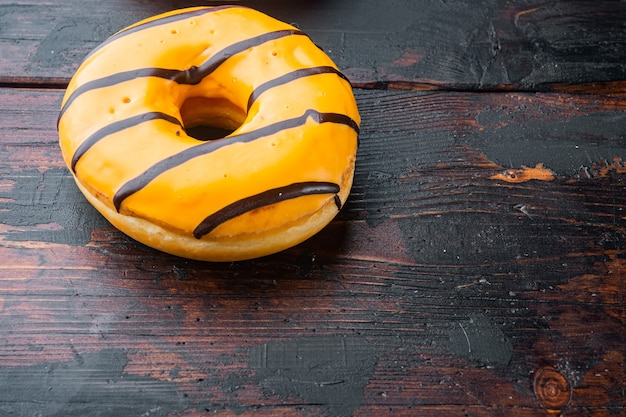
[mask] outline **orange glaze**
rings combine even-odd
[[[234,6],[183,9],[146,19],[115,34],[86,58],[70,82],[62,103],[58,126],[63,157],[81,187],[107,207],[121,214],[143,219],[177,233],[205,240],[232,239],[242,235],[265,233],[315,213],[332,200],[339,209],[346,200],[352,180],[360,119],[351,86],[327,55],[299,30],[251,9]],[[200,124],[234,129],[233,133],[222,139],[204,142],[187,135],[185,129]],[[203,233],[199,227],[207,218],[220,220]],[[209,255],[194,257],[212,260]],[[278,190],[271,197],[267,190]],[[233,255],[233,259],[250,257]],[[122,230],[134,237],[132,231]]]

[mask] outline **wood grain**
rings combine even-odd
[[[625,269],[626,197],[622,164],[626,146],[619,132],[625,117],[625,99],[561,94],[356,91],[364,122],[353,193],[338,219],[319,235],[284,253],[253,261],[223,264],[193,262],[161,254],[132,241],[112,228],[82,198],[61,162],[54,125],[62,91],[10,88],[0,90],[1,127],[0,156],[0,333],[4,335],[0,348],[0,411],[10,414],[117,415],[329,415],[459,416],[618,415],[625,412],[624,381]],[[555,174],[551,181],[510,182],[493,176],[541,162]]]
[[[626,4],[618,1],[555,1],[529,0],[521,2],[495,0],[446,2],[394,0],[383,2],[373,0],[313,1],[295,3],[283,0],[240,1],[236,3],[257,8],[285,21],[298,25],[323,47],[358,87],[384,89],[498,90],[596,92],[618,95],[626,93],[626,69],[622,63],[626,52]],[[94,47],[116,31],[140,19],[175,8],[194,6],[198,3],[186,0],[171,1],[115,0],[105,2],[66,0],[62,2],[0,2],[0,85],[36,83],[49,86],[65,85],[84,56]]]
[[[81,196],[61,158],[55,124],[64,87],[86,53],[114,32],[144,17],[198,2],[129,0],[47,1],[0,1],[0,389],[0,416],[330,416],[513,416],[626,416],[626,286],[626,65],[626,3],[617,1],[455,1],[361,0],[292,2],[287,0],[239,1],[299,26],[329,53],[353,82],[363,121],[353,192],[339,216],[323,232],[289,251],[252,261],[220,264],[196,262],[161,254],[130,239],[111,227]]]

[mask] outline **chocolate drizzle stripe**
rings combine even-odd
[[[196,17],[226,9],[241,6],[227,5],[222,6],[206,7],[201,9],[189,11],[168,16],[146,22],[138,25],[123,29],[114,34],[105,40],[95,48],[85,57],[83,61],[87,59],[106,45],[122,37],[151,28],[194,17]]]
[[[301,126],[305,124],[309,117],[319,124],[326,123],[342,124],[350,127],[358,133],[359,129],[357,123],[347,115],[332,113],[321,113],[315,110],[309,109],[302,116],[278,122],[254,131],[199,144],[171,156],[153,165],[141,174],[122,185],[113,198],[113,204],[118,212],[124,200],[144,188],[157,177],[165,172],[181,165],[194,158],[205,155],[235,143],[246,143],[275,134],[281,131]]]
[[[335,204],[338,210],[341,210],[342,206],[342,204],[341,200],[337,194],[335,194],[334,199]]]
[[[337,69],[330,66],[321,66],[317,67],[298,69],[266,82],[257,87],[251,94],[248,101],[247,108],[249,110],[258,97],[266,91],[275,87],[286,84],[301,78],[322,74],[329,74],[327,73],[335,74],[349,83],[350,83],[346,76]]]
[[[189,84],[194,85],[200,83],[202,79],[213,72],[228,59],[233,56],[254,47],[256,47],[268,42],[290,36],[307,36],[302,31],[294,29],[284,29],[270,32],[259,35],[253,38],[243,40],[235,43],[223,49],[215,54],[199,67],[192,67],[185,71],[182,71],[172,80],[180,84]]]
[[[148,112],[126,119],[112,123],[97,131],[91,135],[80,144],[73,156],[71,162],[71,169],[75,174],[76,170],[76,165],[80,158],[92,147],[102,139],[112,134],[152,120],[164,120],[182,127],[182,123],[176,118],[167,114],[159,112]]]
[[[198,239],[212,231],[225,222],[250,211],[288,200],[308,195],[335,194],[334,200],[338,199],[337,193],[339,192],[340,186],[334,183],[324,182],[301,182],[269,190],[237,201],[221,209],[205,218],[193,231],[194,236]]]
[[[85,93],[91,90],[111,86],[138,78],[147,77],[156,77],[170,80],[179,84],[196,85],[213,72],[229,58],[250,48],[261,45],[267,42],[294,35],[302,36],[306,36],[303,32],[293,29],[287,29],[267,33],[235,43],[219,51],[198,67],[193,66],[185,70],[168,69],[158,68],[144,68],[116,73],[106,77],[88,82],[77,88],[68,98],[60,111],[59,120],[61,119],[67,109],[76,98]]]
[[[154,76],[167,79],[173,77],[180,71],[178,70],[169,70],[153,68],[143,68],[139,69],[121,72],[99,79],[87,82],[77,87],[67,99],[60,112],[58,119],[60,121],[70,104],[81,95],[89,91],[107,87],[138,78]]]

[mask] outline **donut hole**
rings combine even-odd
[[[208,141],[220,139],[232,133],[243,124],[246,117],[246,112],[228,100],[221,98],[191,97],[186,99],[180,109],[183,124],[187,135],[201,141]]]
[[[217,127],[200,125],[185,129],[188,136],[192,137],[195,139],[205,142],[215,140],[226,137],[234,131],[234,128],[233,130]]]

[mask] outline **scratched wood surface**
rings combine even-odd
[[[246,2],[303,28],[336,59],[353,81],[363,123],[354,190],[340,215],[323,232],[296,248],[258,260],[220,264],[200,263],[165,255],[138,244],[112,228],[81,196],[61,160],[55,124],[63,89],[82,57],[109,34],[142,17],[192,3],[187,1],[66,1],[0,1],[0,394],[0,416],[372,416],[614,416],[626,414],[626,99],[624,95],[626,80],[626,3],[614,1],[585,2],[493,1],[474,2],[374,1]]]
[[[625,26],[626,4],[622,1],[556,1],[536,0],[514,1],[492,0],[477,1],[355,0],[309,0],[296,2],[289,0],[250,0],[231,2],[257,8],[303,29],[322,46],[357,86],[372,88],[424,88],[540,91],[589,88],[613,94],[626,92],[626,30]],[[105,2],[70,0],[52,2],[3,0],[0,4],[0,83],[35,83],[57,86],[66,82],[80,61],[89,51],[112,33],[140,19],[175,8],[199,5],[195,0],[110,0]],[[219,4],[224,2],[206,1],[200,3]]]

